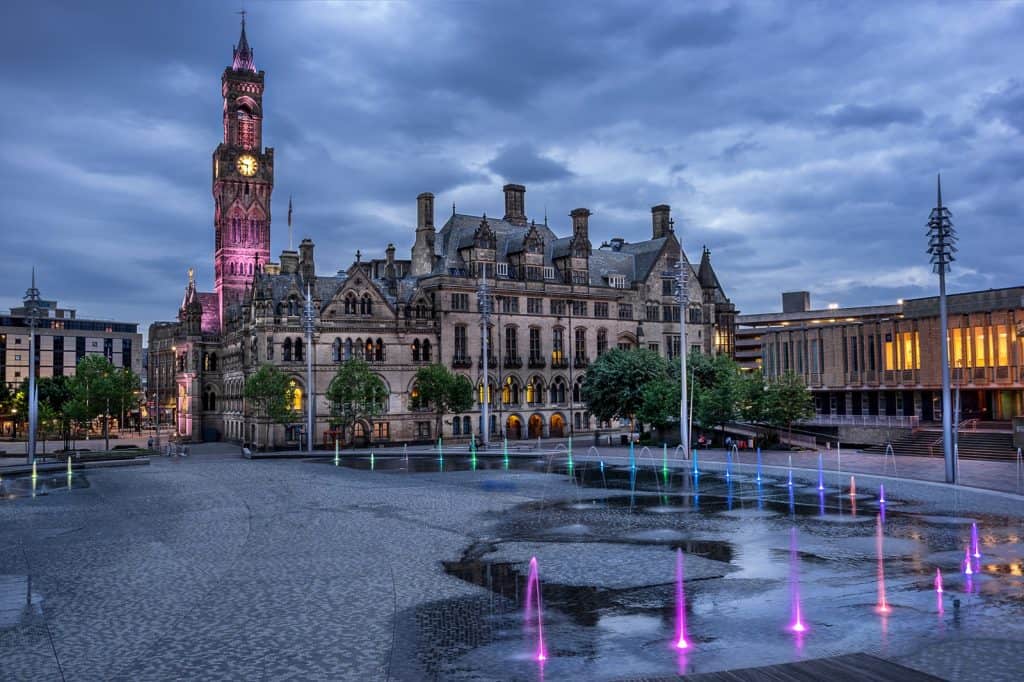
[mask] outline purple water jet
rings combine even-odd
[[[824,491],[823,478],[823,464],[822,455],[819,451],[818,472],[818,491]]]
[[[941,570],[937,568],[936,571],[936,575],[934,581],[934,585],[936,593],[941,594],[943,593],[943,581],[941,573]]]
[[[676,612],[677,628],[675,644],[675,648],[679,650],[687,650],[690,646],[687,637],[686,622],[684,560],[682,549],[677,549],[676,566]]]
[[[978,532],[976,523],[972,523],[971,532],[971,554],[973,558],[980,561],[981,556],[978,537]]]
[[[800,599],[798,567],[797,546],[797,532],[795,527],[791,527],[790,567],[791,618],[792,618],[789,628],[792,632],[799,634],[805,633],[808,629],[802,618]]]
[[[543,617],[541,591],[536,557],[531,557],[527,585],[527,592],[524,613],[527,628],[534,622],[534,605],[536,614],[535,620],[537,639],[535,658],[538,662],[546,661],[547,657],[543,636]]]
[[[878,566],[877,570],[878,594],[878,602],[876,607],[876,611],[881,614],[885,615],[889,613],[891,609],[887,601],[886,590],[884,564],[884,548],[883,550],[884,537],[881,514],[877,516],[876,535],[876,546]]]
[[[965,548],[965,552],[963,564],[963,571],[965,575],[970,576],[974,573],[972,565],[972,559],[970,553],[970,547]]]
[[[885,505],[886,503],[884,492],[884,484],[880,484],[879,504],[881,505]]]

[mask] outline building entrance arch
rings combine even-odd
[[[551,438],[560,438],[564,436],[565,426],[565,419],[559,412],[551,416],[549,426],[549,433]]]
[[[511,440],[519,440],[523,438],[523,426],[521,418],[517,415],[513,414],[508,416],[506,423],[506,431],[507,437]]]
[[[538,414],[534,414],[529,418],[528,425],[528,437],[531,439],[540,438],[543,434],[543,418]]]

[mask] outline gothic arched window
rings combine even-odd
[[[296,361],[300,361],[304,360],[304,346],[302,338],[296,338],[294,345],[294,355]]]
[[[292,342],[291,338],[286,338],[283,344],[283,350],[282,352],[283,360],[287,362],[292,360]]]
[[[342,343],[340,338],[336,338],[332,345],[332,361],[336,363],[341,362],[342,354]]]
[[[375,360],[381,363],[384,359],[384,348],[383,343],[381,338],[376,339],[375,356]]]
[[[431,344],[429,340],[425,339],[422,343],[421,348],[422,361],[426,362],[431,362]]]
[[[344,360],[347,361],[353,358],[353,344],[351,338],[347,338],[344,343]]]
[[[417,339],[413,341],[412,348],[412,358],[413,362],[420,362],[420,341]]]
[[[368,294],[364,294],[360,302],[360,315],[368,315],[372,314],[372,299]]]

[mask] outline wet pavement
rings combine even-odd
[[[0,654],[5,675],[15,679],[167,679],[171,678],[432,679],[628,679],[764,665],[863,651],[948,679],[1017,679],[1024,666],[1024,506],[1019,498],[857,476],[857,494],[849,495],[847,474],[825,474],[820,492],[814,471],[797,471],[791,488],[783,471],[758,474],[746,461],[726,478],[710,464],[695,480],[688,466],[647,457],[633,470],[625,460],[567,460],[561,452],[500,456],[353,456],[303,461],[242,461],[235,451],[204,445],[186,460],[158,458],[148,467],[90,471],[81,488],[0,501]],[[524,622],[529,558],[538,563],[547,661],[536,662],[537,618]],[[677,633],[675,556],[684,552],[687,633],[692,646],[681,656],[671,645]],[[962,562],[975,523],[980,554],[966,576]],[[807,633],[791,632],[795,588]],[[941,598],[932,587],[937,567],[945,577]],[[879,505],[878,484],[885,482],[887,505]],[[877,611],[883,594],[888,613]]]

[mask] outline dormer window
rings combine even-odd
[[[496,264],[496,272],[498,276],[503,277],[507,277],[509,272],[509,267],[507,262],[500,262]]]
[[[544,266],[543,269],[543,276],[545,280],[555,280],[555,271],[554,267],[550,266]]]
[[[617,274],[613,275],[608,275],[608,283],[610,287],[615,288],[626,288],[626,279],[624,275]]]

